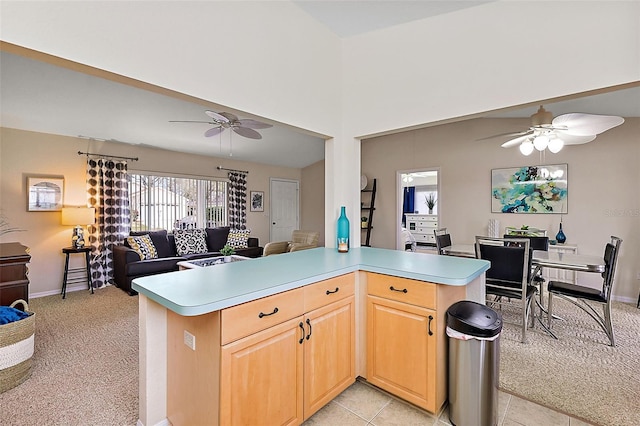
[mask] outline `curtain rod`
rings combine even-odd
[[[247,174],[250,172],[248,171],[234,169],[224,168],[220,166],[215,167],[219,170],[223,170],[235,172],[241,172]]]
[[[109,155],[93,153],[78,151],[78,155],[96,156],[110,158],[125,159],[134,161],[138,161],[140,159],[137,157],[127,157],[121,156]]]

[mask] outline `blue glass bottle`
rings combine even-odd
[[[559,230],[556,236],[556,241],[560,244],[561,244],[565,243],[566,239],[566,235],[564,234],[562,226],[562,222],[560,222],[559,229]]]
[[[337,242],[338,252],[348,252],[349,248],[349,232],[350,230],[349,221],[346,215],[346,207],[341,205],[341,213],[338,219],[337,224]]]

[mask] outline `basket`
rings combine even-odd
[[[17,300],[9,306],[14,307],[18,304],[23,304],[23,311],[29,314],[27,318],[7,324],[0,325],[0,394],[26,381],[31,376],[32,360],[34,349],[35,317],[35,313],[29,312],[27,302],[23,300]]]

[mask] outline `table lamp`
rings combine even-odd
[[[95,208],[85,207],[62,207],[62,217],[61,219],[62,225],[73,225],[74,227],[71,246],[77,249],[84,247],[85,243],[83,226],[89,225],[95,223]]]

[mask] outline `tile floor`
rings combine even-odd
[[[451,425],[446,407],[438,417],[399,400],[376,388],[364,382],[357,381],[355,383],[305,422],[303,426],[363,426],[367,425],[376,426],[388,426],[392,425],[405,426],[431,425],[444,426]],[[500,391],[499,395],[498,426],[584,426],[589,424],[566,415]]]

